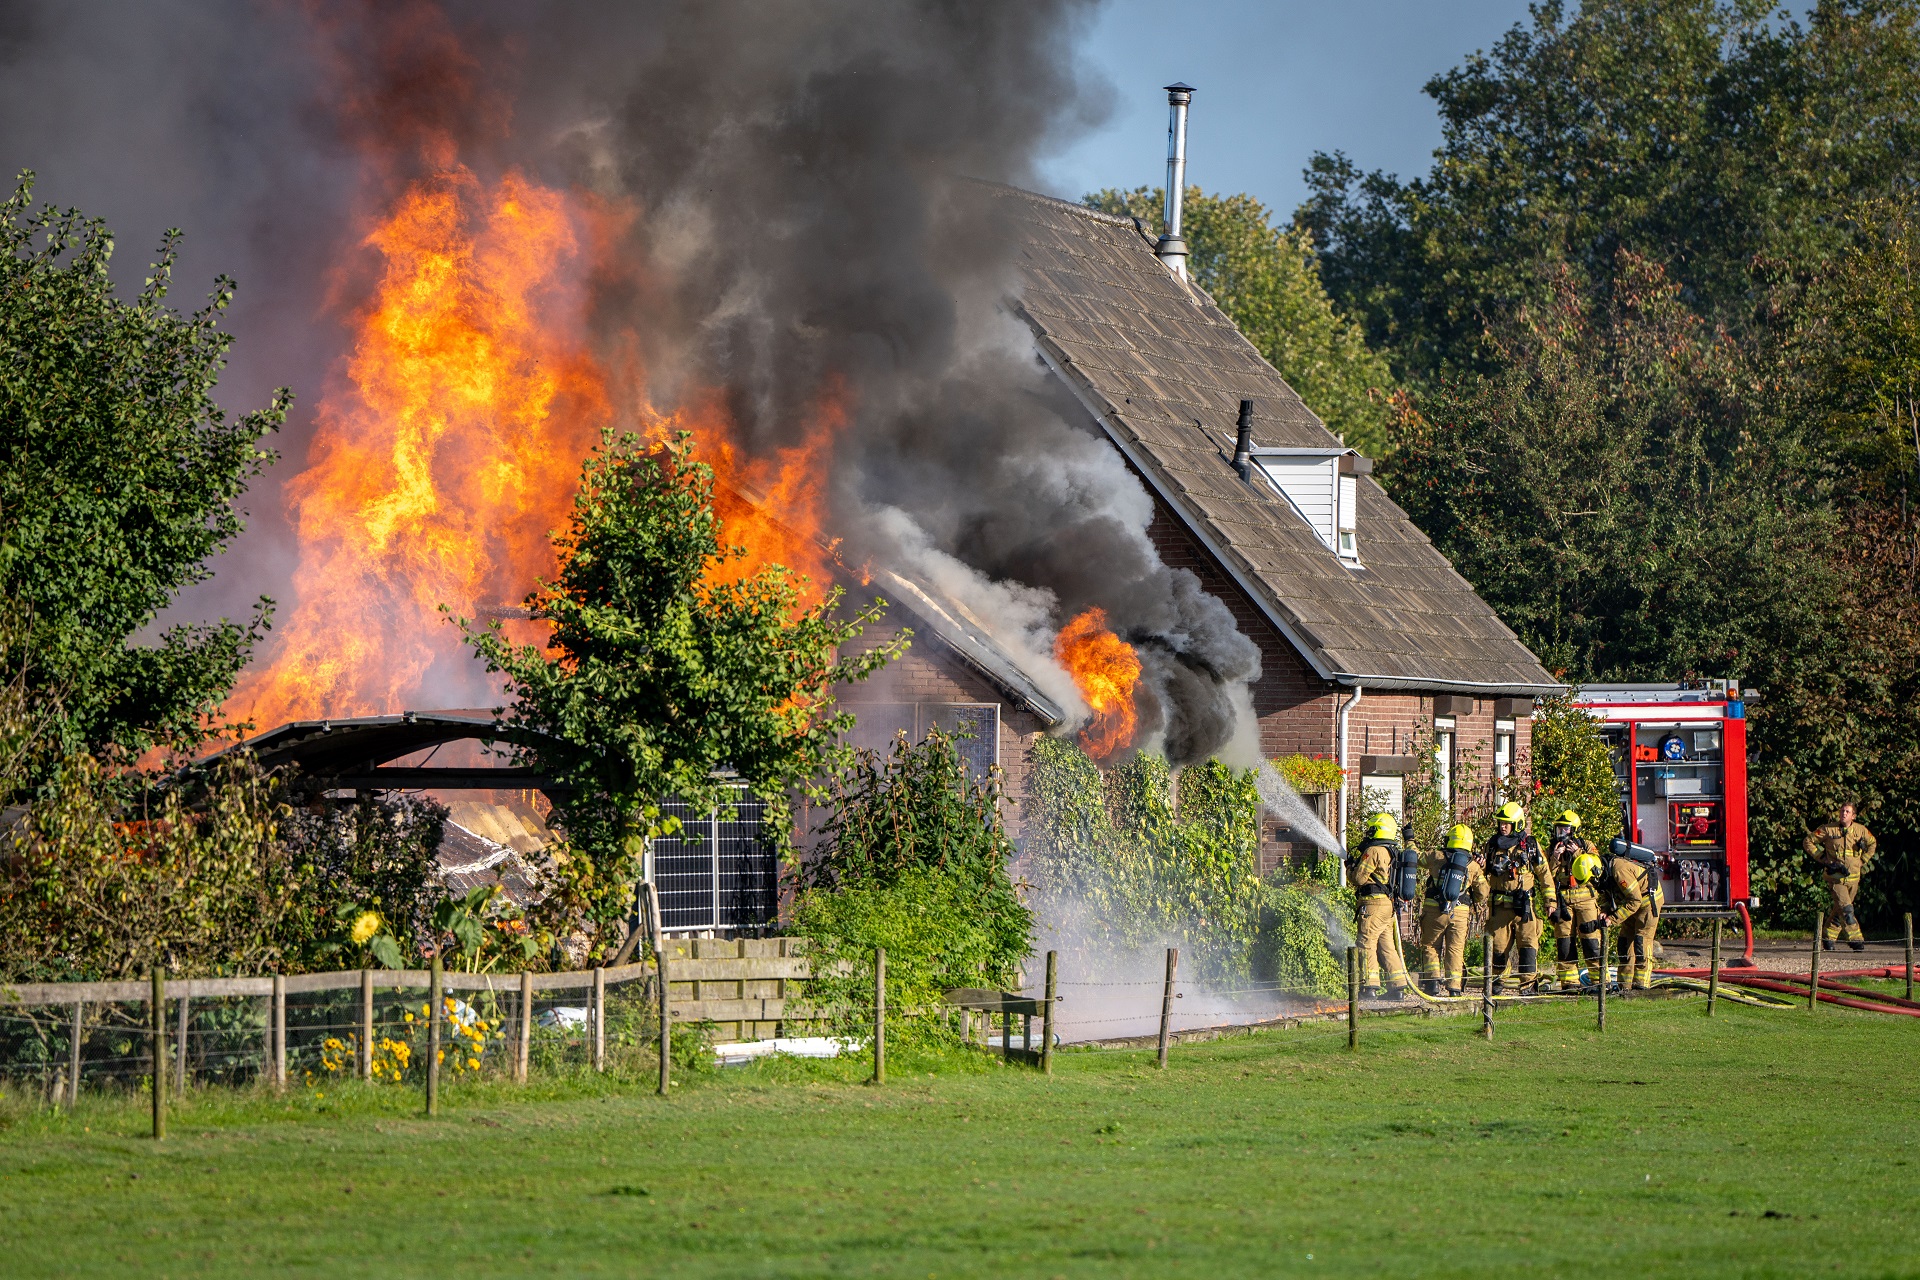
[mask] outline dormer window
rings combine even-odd
[[[1360,562],[1357,533],[1357,478],[1371,471],[1370,461],[1352,450],[1341,448],[1281,448],[1251,448],[1249,457],[1255,471],[1275,489],[1311,527],[1323,545],[1343,561],[1357,566]]]

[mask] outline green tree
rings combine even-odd
[[[1576,681],[1673,678],[1690,674],[1766,675],[1770,663],[1814,640],[1832,596],[1830,475],[1791,418],[1778,414],[1780,390],[1747,354],[1697,321],[1659,267],[1624,253],[1599,315],[1568,270],[1545,310],[1521,312],[1493,336],[1501,363],[1490,372],[1449,376],[1425,396],[1382,476],[1398,502],[1549,667]]]
[[[1543,303],[1562,268],[1598,287],[1612,277],[1622,249],[1667,266],[1691,307],[1712,322],[1739,329],[1749,317],[1757,258],[1819,259],[1840,250],[1846,233],[1833,216],[1858,199],[1911,184],[1920,147],[1920,8],[1910,0],[1822,0],[1801,23],[1785,19],[1768,0],[1587,0],[1572,14],[1555,0],[1534,6],[1530,24],[1517,24],[1492,48],[1424,86],[1442,116],[1443,140],[1429,174],[1406,181],[1362,170],[1341,154],[1316,154],[1307,173],[1313,193],[1295,219],[1316,236],[1324,280],[1338,305],[1364,322],[1371,342],[1390,351],[1402,376],[1425,381],[1450,363],[1475,363],[1495,356],[1481,345],[1485,328],[1520,303]]]
[[[154,746],[185,749],[199,742],[267,619],[266,600],[249,624],[177,625],[150,644],[130,642],[185,585],[207,578],[206,559],[229,543],[242,526],[233,502],[273,455],[257,443],[283,421],[291,396],[280,390],[269,408],[230,421],[210,397],[233,339],[216,327],[232,296],[233,282],[221,276],[206,308],[184,316],[165,305],[180,234],[170,230],[139,294],[129,303],[116,299],[107,270],[114,243],[105,225],[71,210],[30,212],[31,174],[22,174],[15,192],[0,205],[0,563],[0,592],[18,602],[27,619],[25,684],[44,702],[57,690],[59,748],[46,759],[112,747],[133,754]],[[51,763],[25,778],[32,787],[49,782]]]
[[[1192,187],[1183,206],[1183,232],[1190,246],[1189,272],[1321,419],[1350,445],[1370,456],[1382,456],[1387,449],[1393,379],[1385,359],[1370,350],[1359,326],[1336,311],[1322,285],[1310,236],[1272,225],[1270,210],[1247,194],[1215,196]],[[1111,188],[1085,197],[1085,204],[1107,212],[1137,218],[1159,233],[1164,190],[1141,187],[1127,192]]]
[[[568,790],[555,816],[583,864],[575,875],[596,949],[610,945],[613,925],[627,913],[646,841],[661,833],[658,803],[674,796],[700,809],[730,811],[736,778],[767,803],[766,828],[784,842],[790,831],[790,792],[823,799],[826,775],[850,756],[842,740],[853,717],[832,711],[835,687],[867,676],[902,650],[906,638],[861,654],[839,652],[885,609],[880,601],[848,618],[837,617],[840,589],[805,607],[793,572],[773,564],[735,582],[713,572],[745,558],[745,549],[728,544],[713,508],[713,470],[695,459],[690,434],[658,446],[609,433],[585,464],[568,531],[556,537],[560,574],[528,597],[528,606],[553,629],[546,647],[510,645],[496,625],[481,631],[459,623],[490,671],[504,673],[514,701],[505,718],[544,745],[523,748],[522,755]]]

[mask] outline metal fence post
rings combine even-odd
[[[874,976],[874,1002],[873,1082],[877,1085],[884,1085],[886,1068],[885,1055],[886,983],[886,952],[884,948],[876,948]]]
[[[443,962],[437,951],[431,961],[428,1010],[428,1034],[425,1088],[425,1112],[428,1117],[436,1117],[438,1108],[438,1090],[440,1070],[442,994],[444,977]]]
[[[175,1052],[175,1073],[178,1096],[184,1099],[187,1093],[188,1081],[188,1041],[190,1014],[190,996],[184,991],[177,1001],[177,1022]]]
[[[286,997],[284,976],[277,973],[272,976],[270,1022],[270,1072],[272,1088],[277,1092],[286,1090],[288,1080],[288,1070],[286,1040]]]
[[[364,968],[361,972],[360,1001],[360,1040],[356,1065],[358,1077],[363,1080],[371,1079],[374,1032],[374,987],[372,970]]]
[[[595,967],[593,975],[592,1002],[592,1059],[594,1072],[604,1072],[606,1068],[606,1038],[605,1034],[606,1004],[605,967]]]
[[[1708,1017],[1714,1016],[1720,980],[1722,921],[1716,918],[1712,925],[1712,936],[1710,974],[1706,1008],[1706,1013]]]
[[[526,1084],[529,1075],[531,1030],[534,1014],[534,1004],[532,975],[530,971],[523,971],[520,975],[520,1007],[518,1020],[514,1075],[515,1083]]]
[[[152,1046],[152,1137],[156,1140],[165,1138],[167,1065],[166,1060],[165,981],[162,969],[156,964],[151,973],[150,1012]]]
[[[1049,951],[1046,956],[1043,1025],[1042,1064],[1043,1074],[1051,1075],[1053,1071],[1053,1049],[1055,1034],[1055,1012],[1057,965],[1057,951]]]
[[[1167,1067],[1170,1035],[1170,1026],[1178,959],[1178,948],[1167,948],[1162,1007],[1158,1038],[1158,1067],[1163,1070]]]
[[[76,1002],[73,1007],[74,1012],[69,1045],[69,1068],[67,1086],[67,1103],[70,1110],[76,1108],[78,1103],[81,1077],[84,1016],[84,1002]]]

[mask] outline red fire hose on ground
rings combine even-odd
[[[1844,970],[1822,975],[1816,995],[1820,1001],[1851,1008],[1920,1018],[1920,1002],[1839,983],[1834,978],[1884,978],[1905,977],[1904,966]],[[1719,980],[1727,984],[1804,997],[1807,993],[1809,976],[1775,971],[1727,973],[1724,967]],[[1698,979],[1709,977],[1712,970],[1703,968],[1658,970],[1664,976]]]

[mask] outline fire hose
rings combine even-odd
[[[1824,975],[1814,996],[1822,1002],[1863,1010],[1920,1018],[1920,1002],[1841,984]],[[1729,973],[1723,970],[1719,980],[1724,984],[1731,984],[1804,998],[1807,993],[1809,980],[1807,976],[1773,971]],[[1697,969],[1659,970],[1661,977],[1697,980],[1708,976],[1711,970]],[[1879,969],[1843,971],[1838,977],[1889,976],[1889,970]]]

